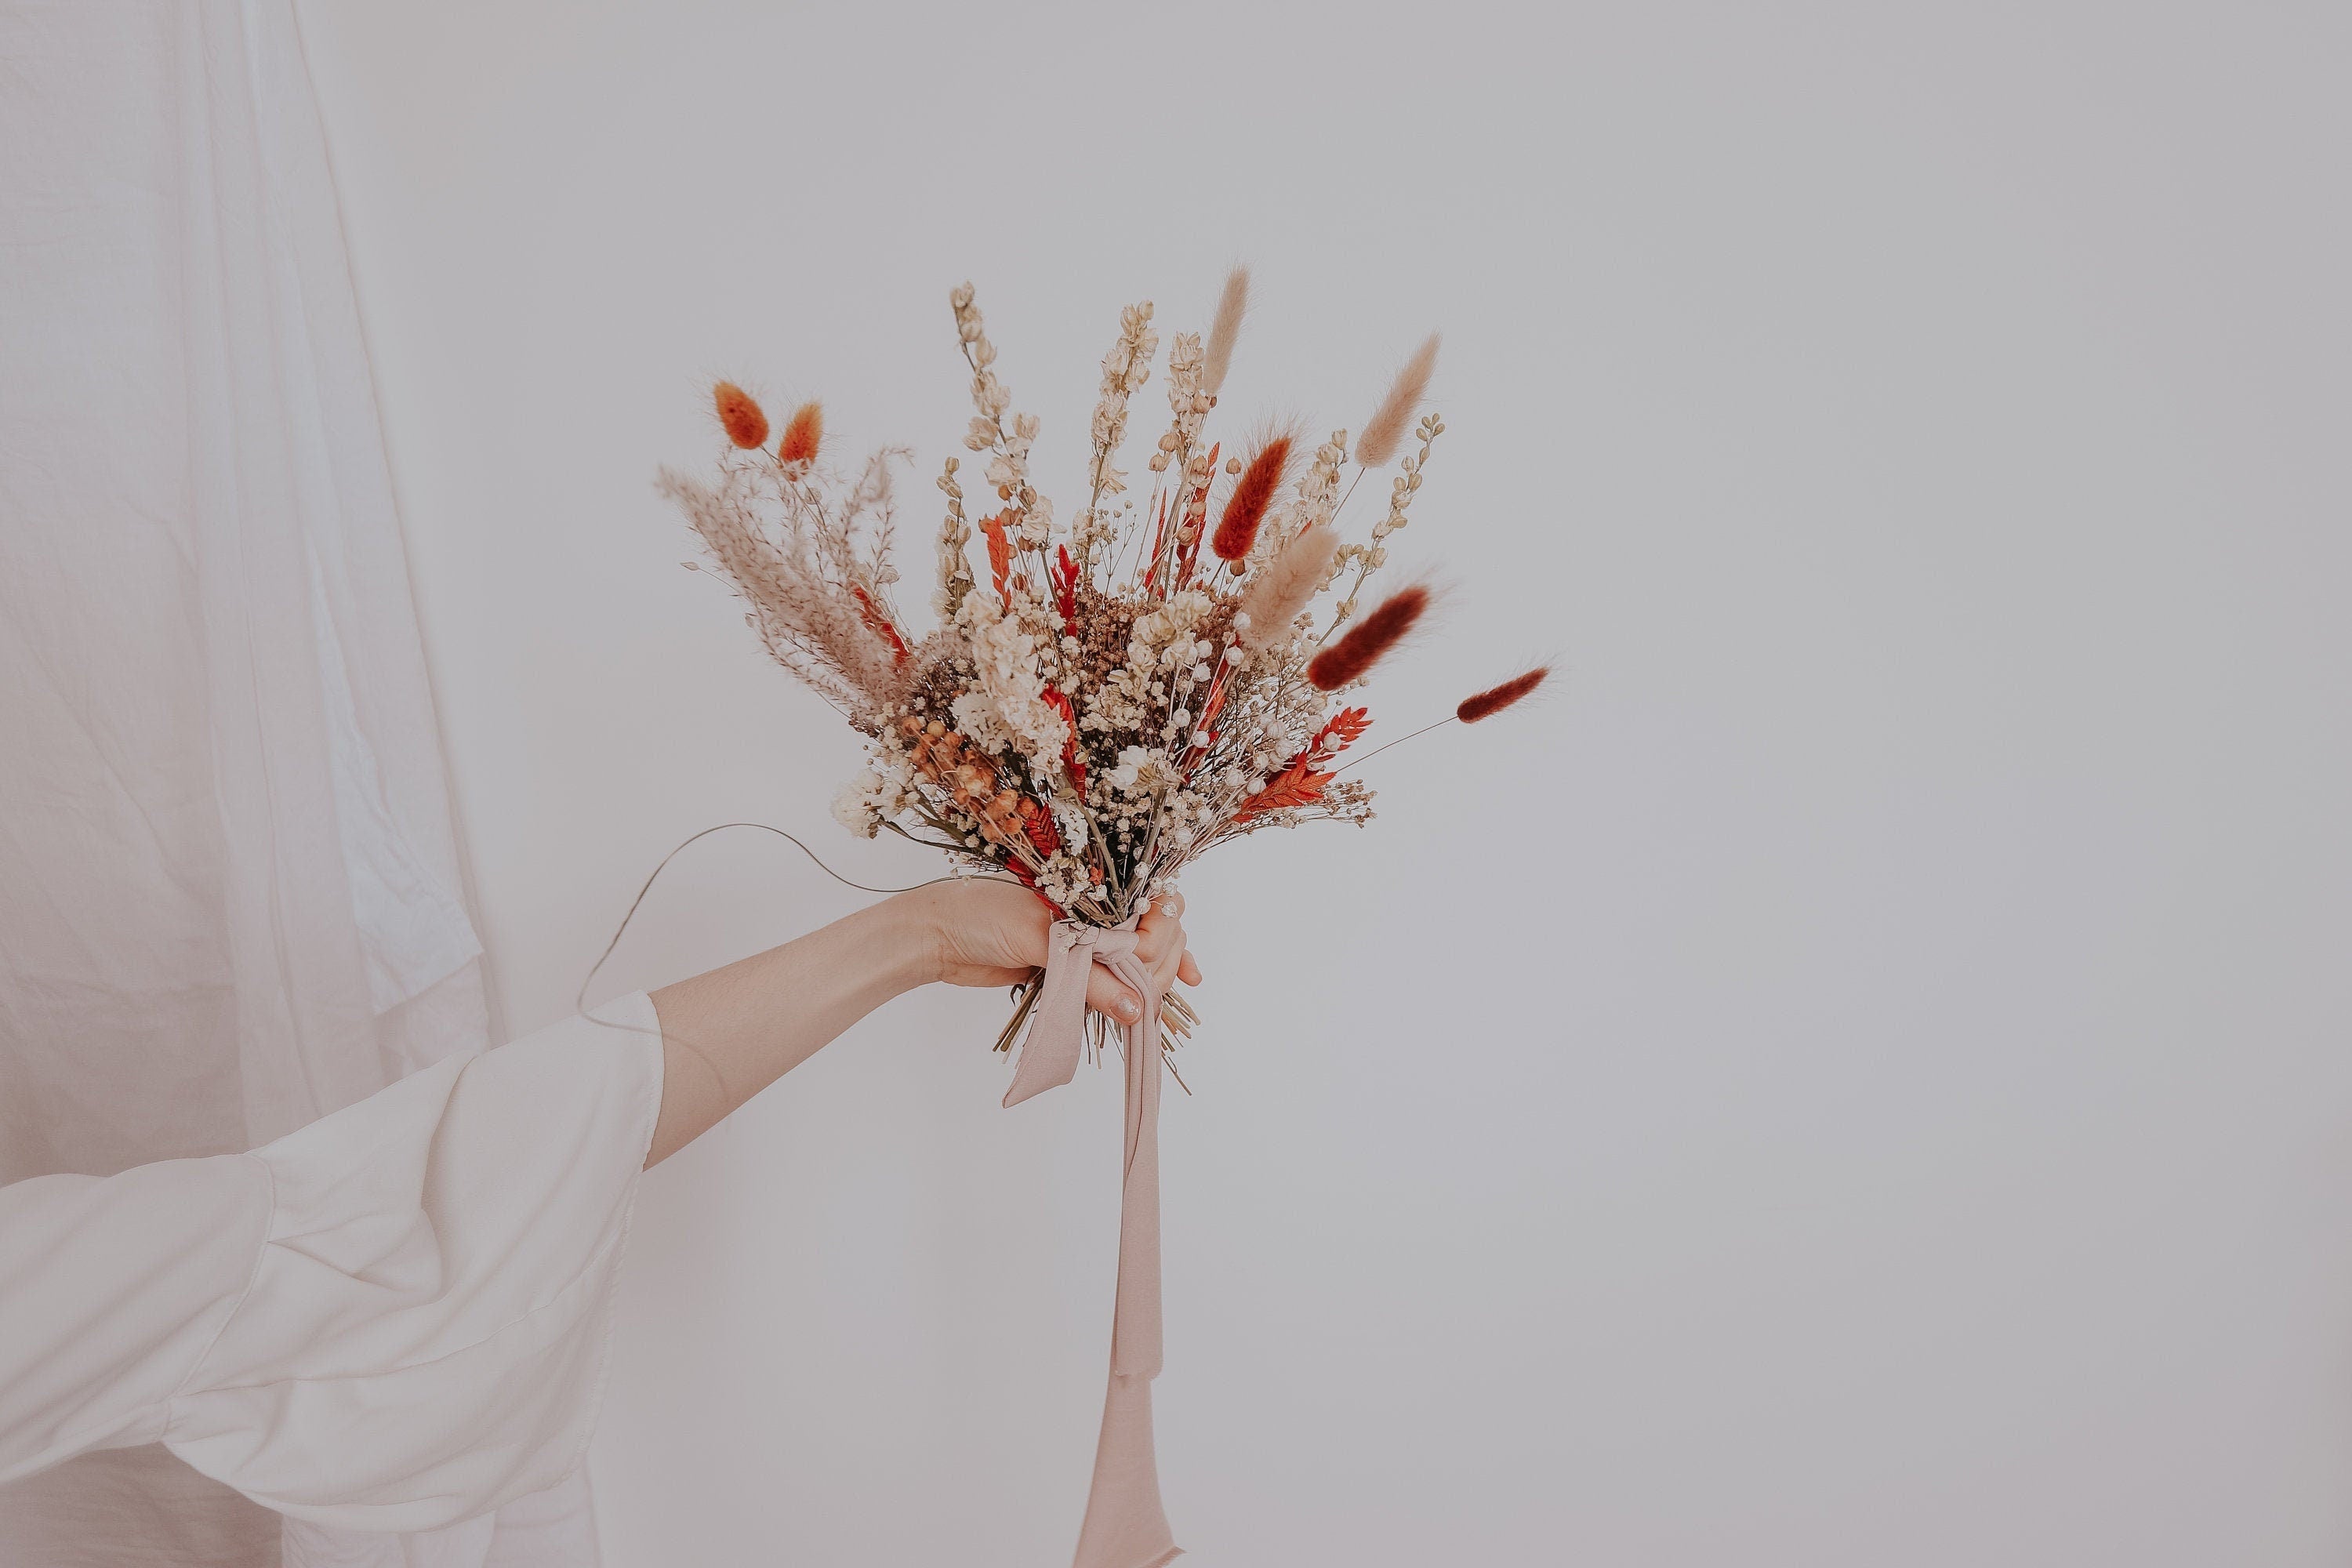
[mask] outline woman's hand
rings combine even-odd
[[[1051,916],[1044,903],[1027,889],[1008,881],[975,880],[938,884],[886,899],[794,941],[652,994],[663,1035],[664,1075],[661,1108],[646,1161],[649,1166],[675,1152],[892,996],[933,980],[974,986],[1008,986],[1030,979],[1045,963]],[[1178,978],[1195,985],[1202,978],[1186,948],[1180,894],[1158,896],[1139,925],[1138,951],[1157,996]],[[1100,964],[1089,966],[1087,1005],[1122,1021],[1139,1017],[1141,999]]]
[[[1009,881],[976,879],[938,884],[899,897],[919,900],[932,933],[937,955],[936,978],[955,985],[1008,987],[1030,979],[1045,963],[1051,910],[1031,891]],[[1182,924],[1183,896],[1171,892],[1155,896],[1139,924],[1137,952],[1160,995],[1177,979],[1191,986],[1201,984],[1201,974],[1188,950]],[[1126,1022],[1139,1016],[1141,999],[1098,963],[1088,976],[1087,1006]]]

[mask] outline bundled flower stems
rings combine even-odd
[[[747,619],[773,658],[838,710],[866,742],[866,764],[835,803],[835,816],[866,837],[887,830],[944,851],[960,873],[1011,877],[1034,891],[1055,913],[1054,957],[996,1043],[1006,1051],[1035,1014],[1009,1103],[1066,1079],[1082,1046],[1109,1044],[1108,1021],[1082,1010],[1086,964],[1130,967],[1134,921],[1198,855],[1265,828],[1370,820],[1372,794],[1340,761],[1373,723],[1355,694],[1434,610],[1433,591],[1414,581],[1367,598],[1416,500],[1443,420],[1422,408],[1438,350],[1433,336],[1410,358],[1351,447],[1345,430],[1316,444],[1289,428],[1235,437],[1213,421],[1247,301],[1247,274],[1227,280],[1210,333],[1175,332],[1160,368],[1170,413],[1148,458],[1148,494],[1131,491],[1123,461],[1132,398],[1150,382],[1160,345],[1149,301],[1128,307],[1103,365],[1078,504],[1061,520],[1029,470],[1038,418],[1014,410],[970,284],[950,297],[975,412],[961,440],[978,476],[951,456],[936,482],[944,498],[928,634],[901,614],[892,556],[901,448],[885,448],[845,472],[827,465],[820,405],[803,404],[777,426],[740,386],[714,389],[727,445],[710,480],[664,470],[659,480],[750,607]],[[1161,1060],[1198,1019],[1173,993],[1127,1034],[1129,1152],[1111,1393],[1077,1562],[1081,1568],[1149,1568],[1174,1557],[1151,1470],[1148,1381],[1158,1366],[1157,1170],[1151,1154]],[[1548,674],[1539,666],[1463,700],[1453,718],[1476,723],[1529,696]],[[1394,467],[1359,540],[1342,512],[1366,472]]]

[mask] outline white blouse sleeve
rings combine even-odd
[[[640,1173],[660,1104],[661,1048],[652,1004],[640,994],[603,1010],[611,1025],[574,1018],[475,1058],[443,1061],[250,1154],[162,1163],[104,1178],[52,1175],[0,1188],[0,1481],[89,1449],[162,1441],[197,1469],[282,1512],[332,1526],[406,1532],[448,1525],[563,1479],[583,1454],[603,1390],[614,1283]]]

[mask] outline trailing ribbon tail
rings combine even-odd
[[[1181,1553],[1166,1520],[1157,1478],[1150,1389],[1163,1359],[1157,1125],[1161,1087],[1158,994],[1136,952],[1135,921],[1111,930],[1065,921],[1054,925],[1038,1002],[1005,1104],[1009,1106],[1070,1080],[1082,1052],[1086,987],[1094,963],[1100,963],[1144,999],[1142,1016],[1125,1027],[1125,1129],[1119,1249],[1110,1371],[1094,1471],[1073,1568],[1162,1568]]]

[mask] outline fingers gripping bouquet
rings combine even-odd
[[[1150,383],[1160,345],[1150,302],[1128,307],[1103,366],[1080,507],[1063,523],[1034,482],[1028,458],[1040,422],[1013,408],[970,284],[950,296],[975,411],[962,440],[981,471],[971,491],[961,459],[950,457],[937,482],[947,502],[937,542],[936,629],[918,637],[899,610],[892,556],[899,447],[876,452],[853,476],[824,466],[820,406],[803,405],[774,436],[761,406],[731,383],[716,387],[716,409],[730,443],[714,483],[664,470],[660,481],[751,608],[747,618],[772,656],[840,710],[867,742],[866,765],[835,803],[840,821],[867,837],[887,830],[945,851],[961,872],[1016,878],[1055,910],[1054,961],[1023,995],[997,1046],[1008,1051],[1033,1010],[1037,1016],[1009,1102],[1068,1078],[1084,1029],[1099,1050],[1109,1021],[1083,1014],[1083,964],[1124,961],[1118,937],[1201,853],[1263,829],[1317,820],[1369,822],[1373,795],[1340,762],[1372,722],[1350,696],[1431,610],[1432,589],[1417,582],[1364,599],[1416,499],[1443,421],[1420,410],[1437,353],[1433,336],[1408,362],[1351,447],[1345,430],[1312,445],[1298,430],[1275,427],[1232,443],[1212,426],[1246,303],[1246,274],[1229,278],[1211,332],[1174,334],[1160,371],[1170,417],[1148,459],[1149,495],[1133,492],[1120,464],[1133,397]],[[1156,1173],[1141,1215],[1136,1157],[1156,1115],[1160,1060],[1172,1046],[1152,1009],[1128,1036],[1129,1159],[1112,1387],[1078,1563],[1122,1568],[1173,1556],[1150,1471],[1148,1380],[1157,1368]],[[1341,510],[1366,474],[1393,465],[1384,503],[1360,541],[1344,541]],[[1524,698],[1546,678],[1541,666],[1463,701],[1453,719],[1474,723]],[[1076,1004],[1056,973],[1066,952],[1079,967]],[[1171,995],[1166,1021],[1180,1035],[1197,1020]]]

